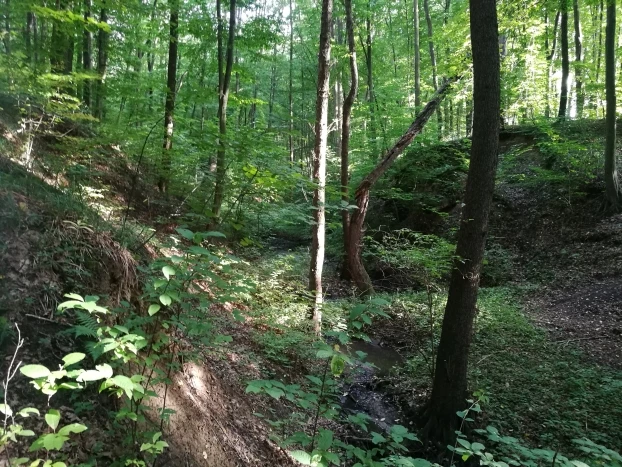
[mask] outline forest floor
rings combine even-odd
[[[604,216],[599,210],[601,200],[599,192],[569,190],[555,183],[530,184],[516,174],[530,174],[529,153],[522,164],[502,160],[494,204],[489,242],[491,276],[496,279],[481,290],[470,376],[471,390],[485,390],[492,400],[476,423],[491,424],[531,445],[572,450],[571,439],[584,436],[618,450],[622,449],[622,269],[622,215]],[[295,464],[273,441],[290,427],[284,420],[295,411],[290,403],[244,393],[245,384],[254,379],[279,379],[291,384],[319,371],[307,325],[308,302],[305,292],[308,259],[304,245],[275,236],[243,250],[242,272],[256,287],[251,297],[212,306],[216,326],[234,340],[218,349],[202,349],[202,361],[186,364],[174,378],[168,398],[176,413],[164,432],[172,446],[159,465],[282,466]],[[20,358],[25,362],[53,362],[81,345],[63,332],[73,323],[54,311],[62,293],[80,291],[132,301],[140,292],[140,274],[119,267],[119,258],[129,261],[126,250],[111,238],[109,224],[82,199],[43,182],[8,160],[0,160],[0,273],[3,290],[0,300],[0,346],[7,346],[15,337],[8,323],[19,322],[27,343]],[[392,319],[379,319],[369,331],[372,343],[362,347],[377,367],[362,380],[355,381],[344,391],[376,402],[355,405],[350,409],[367,411],[379,423],[390,420],[411,427],[420,423],[419,411],[430,391],[430,372],[444,304],[444,292],[434,293],[432,313],[427,307],[427,294],[419,289],[379,294],[391,304],[386,309]],[[86,462],[96,452],[100,459],[115,457],[112,421],[106,417],[110,405],[92,390],[77,410],[61,397],[67,417],[94,427],[71,448],[74,462]],[[337,327],[357,300],[349,285],[337,279],[338,259],[328,257],[327,278],[329,299],[325,311],[326,328]],[[107,188],[118,194],[117,209],[122,209],[128,189],[127,168],[116,166],[105,152],[97,189]],[[24,381],[17,380],[8,400],[15,406],[33,403],[33,392]],[[523,136],[503,142],[506,153],[530,146]],[[157,255],[167,239],[163,232],[142,256]],[[338,434],[351,435],[349,427],[329,424]],[[137,212],[137,222],[153,223],[145,212]],[[447,228],[455,227],[456,211],[446,218]],[[231,319],[235,310],[244,313],[244,323]]]

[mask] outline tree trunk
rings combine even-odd
[[[605,158],[606,205],[606,209],[617,210],[619,205],[620,197],[619,183],[616,165],[616,153],[615,149],[616,143],[616,81],[615,72],[616,64],[615,51],[617,39],[616,36],[616,4],[615,0],[608,0],[607,5],[607,20],[605,38],[605,82],[606,92],[606,135]]]
[[[560,99],[560,102],[558,114],[558,119],[565,119],[567,115],[568,97],[569,64],[568,27],[568,0],[561,0],[561,4],[560,8],[561,14],[561,43],[562,65],[562,71]]]
[[[5,16],[4,14],[5,24],[4,39],[5,51],[8,56],[11,52],[10,39],[10,0],[6,0],[5,3]]]
[[[465,407],[467,394],[467,367],[484,249],[498,157],[500,114],[500,66],[496,4],[495,0],[470,0],[470,23],[474,81],[474,117],[471,155],[461,221],[454,264],[438,350],[428,423],[425,432],[431,439],[444,442],[454,438],[459,420],[455,413]]]
[[[430,13],[429,4],[429,0],[423,0],[424,11],[427,27],[428,42],[429,52],[432,70],[432,82],[435,93],[438,90],[437,63],[436,59],[435,48],[433,40],[433,25]],[[443,119],[440,107],[437,111],[437,115],[438,135],[440,140],[442,133],[442,123]]]
[[[599,41],[598,48],[598,55],[596,69],[596,73],[595,80],[597,84],[599,82],[601,65],[602,49],[602,34],[603,12],[604,8],[603,1],[604,0],[600,0],[599,7],[599,20],[598,43]]]
[[[312,316],[315,332],[319,333],[321,329],[323,295],[322,284],[322,275],[324,258],[325,236],[325,192],[328,125],[328,109],[330,70],[330,56],[331,48],[330,27],[332,19],[333,0],[322,0],[322,7],[319,52],[315,128],[315,140],[313,156],[313,181],[316,186],[314,191],[313,202],[314,211],[313,218],[310,271],[309,276],[309,290],[315,294]]]
[[[179,0],[169,0],[170,11],[169,32],[169,37],[166,97],[164,115],[164,133],[162,163],[158,184],[159,191],[163,193],[167,192],[170,177],[171,167],[171,153],[173,142],[175,99],[178,52],[178,42],[179,36],[178,32],[179,20]]]
[[[365,53],[367,73],[367,99],[370,116],[370,126],[372,145],[374,149],[377,147],[377,135],[375,118],[374,103],[373,74],[372,34],[371,33],[371,6],[368,1],[368,10],[366,20],[366,53]]]
[[[235,30],[236,26],[236,0],[230,0],[229,15],[229,27],[226,54],[226,65],[223,73],[222,41],[223,37],[222,19],[220,17],[220,0],[218,0],[217,5],[219,20],[219,41],[218,45],[219,61],[219,105],[218,109],[219,129],[219,140],[216,164],[216,180],[212,213],[215,224],[218,224],[224,195],[224,187],[226,171],[226,145],[225,141],[227,120],[226,120],[228,97],[233,63]]]
[[[433,97],[417,116],[409,128],[369,174],[364,178],[355,191],[355,202],[357,209],[352,212],[349,228],[348,261],[352,278],[358,291],[362,295],[373,294],[374,290],[371,280],[364,267],[361,256],[363,244],[364,223],[368,207],[370,190],[382,175],[389,169],[396,159],[421,131],[431,116],[437,109],[453,83],[458,78],[452,78],[444,83]]]
[[[553,62],[555,55],[557,43],[557,33],[559,25],[560,17],[561,14],[559,10],[556,14],[552,38],[552,45],[549,52],[548,43],[548,30],[547,32],[546,41],[545,43],[547,55],[547,61],[546,100],[545,117],[550,118],[550,99],[551,79],[550,79],[552,70],[551,70]],[[548,19],[548,13],[547,16]]]
[[[580,22],[580,16],[578,0],[573,0],[574,23],[575,37],[574,36],[575,44],[575,83],[576,105],[576,115],[578,119],[582,118],[585,99],[583,88],[582,54],[582,34]]]
[[[413,18],[414,24],[414,58],[415,102],[415,108],[418,110],[421,105],[420,73],[420,35],[419,0],[413,0],[414,10],[414,14]]]
[[[26,53],[26,59],[27,63],[31,66],[33,65],[32,61],[33,57],[32,42],[33,27],[34,19],[34,14],[31,12],[27,12],[26,17],[25,43]]]
[[[289,115],[289,134],[288,138],[289,160],[291,166],[293,167],[295,161],[293,141],[294,121],[293,89],[293,65],[294,35],[293,10],[293,4],[292,0],[289,0],[289,7],[290,11],[289,22],[290,31],[289,44],[289,86],[288,93]]]
[[[93,115],[101,121],[104,117],[105,95],[105,82],[107,70],[107,57],[108,39],[109,33],[100,27],[98,34],[98,65],[97,69],[99,77],[97,83],[96,102]],[[107,13],[105,1],[102,4],[102,8],[100,14],[100,22],[107,23]]]
[[[347,41],[349,54],[350,74],[350,89],[343,103],[341,150],[341,198],[344,205],[349,205],[349,149],[351,118],[352,110],[358,91],[358,69],[356,59],[356,54],[354,32],[354,25],[352,7],[352,0],[345,0]],[[343,279],[349,279],[353,276],[351,276],[348,258],[350,234],[349,235],[350,219],[349,211],[345,206],[341,213],[342,217],[342,221],[344,252],[344,260],[341,275]]]
[[[84,0],[84,17],[86,25],[85,24],[83,35],[83,41],[82,60],[83,70],[86,74],[90,74],[92,67],[92,34],[89,29],[88,20],[91,14],[92,0]],[[84,81],[83,88],[83,102],[87,107],[91,107],[91,81],[89,77]]]

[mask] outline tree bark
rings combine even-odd
[[[167,83],[164,116],[164,133],[162,163],[158,185],[159,190],[163,193],[167,192],[170,177],[171,167],[171,153],[173,142],[176,83],[178,53],[179,25],[179,0],[169,0],[170,13],[169,28],[169,45],[168,50]]]
[[[330,27],[332,20],[333,0],[322,0],[319,53],[315,129],[315,140],[313,156],[313,181],[316,185],[313,198],[313,218],[310,271],[309,276],[309,288],[315,297],[312,314],[315,333],[319,333],[321,329],[323,295],[322,284],[322,278],[325,242],[325,198],[326,166],[328,127],[328,105],[329,93],[331,44],[330,39]]]
[[[620,198],[620,191],[616,163],[616,78],[615,74],[616,62],[615,54],[616,44],[616,4],[615,0],[608,0],[607,5],[607,20],[605,38],[605,71],[606,103],[606,130],[605,163],[606,203],[606,209],[617,210],[619,206]]]
[[[560,10],[561,12],[561,43],[562,65],[562,71],[560,99],[560,102],[558,114],[558,119],[565,119],[567,115],[568,99],[569,62],[568,27],[568,0],[561,0]]]
[[[421,111],[405,133],[387,153],[371,172],[364,178],[355,191],[355,203],[358,208],[351,213],[349,229],[348,262],[353,280],[358,291],[362,295],[373,294],[374,290],[371,280],[364,267],[361,256],[363,244],[364,223],[368,207],[370,190],[378,180],[391,166],[397,158],[423,129],[424,126],[440,104],[450,88],[451,84],[458,79],[455,77],[445,82],[438,90],[431,100]]]
[[[32,45],[32,40],[34,17],[34,13],[30,12],[27,12],[26,17],[26,23],[25,36],[26,60],[29,65],[33,66],[32,60],[33,56]]]
[[[91,15],[92,0],[84,0],[84,17],[86,25],[85,24],[83,35],[83,40],[82,61],[83,69],[86,74],[90,74],[92,67],[92,34],[89,28],[88,21]],[[91,81],[89,77],[84,81],[83,88],[83,102],[87,108],[91,106]]]
[[[474,81],[474,118],[471,154],[463,209],[454,264],[438,350],[428,423],[425,431],[430,439],[444,442],[454,438],[459,419],[455,413],[465,407],[467,394],[467,369],[479,283],[481,266],[483,258],[498,157],[500,114],[500,64],[496,4],[495,0],[470,0],[470,23]]]
[[[346,20],[346,30],[349,55],[350,75],[350,88],[348,94],[345,98],[343,105],[341,139],[341,198],[344,205],[349,205],[349,149],[351,118],[352,110],[358,91],[358,69],[356,59],[353,13],[352,10],[352,0],[345,0]],[[350,216],[349,211],[345,206],[341,213],[342,219],[344,257],[342,271],[341,275],[343,279],[349,279],[352,277],[350,271],[348,256],[350,236],[349,230],[350,226]]]
[[[429,4],[429,0],[423,0],[424,12],[427,26],[428,44],[430,58],[432,70],[432,82],[435,93],[438,91],[437,63],[434,43],[433,38],[433,25],[430,13]],[[437,111],[438,137],[441,139],[442,131],[442,125],[443,119],[440,107]]]
[[[421,105],[420,71],[420,33],[419,0],[413,0],[414,10],[414,14],[413,18],[414,24],[414,64],[415,96],[415,108],[418,110]]]
[[[219,140],[216,164],[216,180],[212,213],[215,224],[218,224],[224,195],[224,187],[226,171],[226,145],[225,141],[227,126],[227,107],[233,62],[234,50],[234,43],[236,23],[236,0],[230,0],[229,13],[229,26],[226,53],[226,65],[223,73],[222,40],[223,36],[222,25],[222,21],[219,14],[219,103],[218,111],[219,129]],[[220,0],[216,4],[220,13]]]
[[[105,95],[105,84],[107,69],[107,55],[109,33],[102,28],[100,28],[98,34],[98,65],[97,69],[99,77],[97,82],[96,103],[94,109],[94,116],[101,121],[104,117]],[[105,0],[102,4],[102,8],[100,14],[100,23],[107,23],[107,12]]]
[[[289,44],[289,86],[288,93],[289,115],[289,133],[288,138],[289,160],[291,166],[293,167],[295,161],[293,140],[294,122],[293,88],[293,61],[294,39],[293,5],[292,0],[289,0],[289,7],[290,11],[289,22],[290,31]]]
[[[557,33],[559,25],[560,17],[561,14],[559,10],[556,14],[552,38],[552,45],[549,52],[548,43],[548,29],[547,32],[546,41],[545,43],[547,55],[547,61],[546,100],[545,117],[550,118],[550,99],[551,79],[552,66],[555,55],[557,44]],[[547,20],[548,18],[548,12],[547,14]],[[547,28],[548,26],[548,20],[547,22]]]
[[[578,0],[573,0],[573,10],[575,37],[574,35],[575,47],[575,82],[576,104],[576,115],[578,119],[582,118],[585,99],[583,88],[582,51],[582,34],[580,22],[580,14]]]
[[[4,17],[5,21],[5,26],[4,39],[5,51],[8,56],[11,52],[10,37],[10,0],[5,0],[5,13]]]

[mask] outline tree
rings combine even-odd
[[[86,25],[83,32],[82,61],[83,69],[85,73],[90,74],[92,67],[92,34],[89,28],[88,23],[91,14],[92,2],[91,0],[84,0],[84,18]],[[83,102],[87,107],[91,107],[91,80],[86,78],[83,89]]]
[[[620,198],[620,192],[619,183],[616,165],[616,112],[616,64],[615,53],[617,37],[616,36],[616,0],[608,0],[607,5],[607,20],[605,36],[605,55],[606,123],[605,167],[606,201],[607,208],[614,210],[618,209]]]
[[[342,203],[347,206],[349,203],[349,170],[350,130],[352,109],[358,92],[358,70],[356,58],[355,40],[354,33],[354,23],[352,9],[352,0],[345,0],[346,20],[346,31],[349,55],[350,75],[350,88],[343,105],[341,140],[341,195]],[[351,278],[347,252],[350,250],[349,244],[350,238],[349,230],[350,226],[350,216],[348,208],[342,209],[342,221],[344,252],[344,262],[342,270],[342,278]]]
[[[226,144],[225,140],[227,129],[227,108],[232,69],[233,65],[234,45],[236,21],[236,0],[230,0],[229,15],[229,26],[226,53],[226,57],[223,57],[223,27],[221,15],[221,0],[217,0],[218,28],[218,70],[219,88],[218,104],[219,140],[216,164],[216,181],[214,195],[212,214],[216,223],[218,223],[224,195],[224,189],[226,170]],[[226,59],[226,65],[222,65]]]
[[[360,256],[362,252],[365,220],[368,208],[371,188],[384,174],[414,139],[423,129],[428,120],[438,108],[453,82],[458,78],[455,77],[446,81],[439,89],[432,99],[417,116],[408,129],[385,155],[370,173],[364,178],[355,191],[355,203],[357,207],[352,213],[349,226],[349,235],[347,256],[350,273],[357,289],[361,295],[369,295],[374,293],[373,285]]]
[[[413,0],[414,10],[413,20],[414,22],[414,68],[415,90],[415,108],[419,108],[421,104],[420,74],[420,41],[419,6],[419,0]]]
[[[105,84],[107,70],[108,52],[108,41],[109,35],[108,30],[104,27],[100,26],[98,33],[98,37],[97,41],[98,45],[98,50],[97,69],[98,75],[96,95],[96,101],[93,113],[95,117],[101,121],[104,117],[105,91],[106,93]],[[108,15],[105,1],[103,1],[100,16],[100,23],[107,23]]]
[[[471,156],[456,251],[437,355],[426,434],[437,441],[453,438],[458,419],[455,412],[464,408],[467,395],[467,373],[469,350],[473,333],[473,326],[491,202],[493,194],[498,155],[500,116],[500,64],[496,4],[495,0],[470,0],[471,47],[473,60],[474,114]]]
[[[170,13],[169,28],[169,37],[166,98],[165,102],[164,119],[164,134],[162,164],[160,176],[158,182],[158,188],[163,193],[167,191],[170,176],[171,166],[171,153],[173,141],[175,103],[177,72],[178,50],[178,44],[179,36],[178,32],[179,20],[179,0],[169,0]]]
[[[323,295],[322,282],[322,277],[325,248],[325,233],[326,165],[328,130],[328,105],[329,93],[331,44],[330,29],[332,18],[333,0],[322,0],[322,6],[318,63],[317,94],[315,124],[315,139],[313,155],[313,181],[315,185],[313,200],[313,218],[309,288],[314,294],[314,301],[312,317],[315,331],[319,333],[321,329]]]
[[[568,0],[561,0],[560,10],[561,14],[561,45],[562,67],[560,101],[558,115],[558,119],[565,119],[567,115],[568,99],[569,62],[568,26]]]
[[[575,34],[574,38],[575,42],[575,81],[576,103],[576,114],[577,118],[582,118],[585,98],[583,89],[582,52],[582,41],[583,41],[581,28],[579,4],[578,0],[573,0],[573,8],[574,28]]]

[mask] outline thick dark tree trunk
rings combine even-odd
[[[568,99],[569,61],[568,27],[568,4],[569,0],[561,0],[561,4],[560,8],[561,14],[561,44],[562,66],[562,70],[560,100],[558,115],[558,119],[565,119],[567,115]]]
[[[352,10],[352,0],[345,0],[347,41],[349,54],[350,74],[350,89],[344,101],[343,107],[341,136],[341,199],[344,204],[349,204],[349,151],[350,131],[352,108],[358,92],[358,69],[356,60],[356,56],[353,15]],[[351,276],[348,259],[349,244],[350,238],[349,230],[350,226],[350,216],[348,208],[342,210],[342,221],[344,252],[344,261],[341,275],[343,279],[350,279]]]
[[[451,85],[458,78],[452,78],[442,85],[432,99],[421,111],[406,132],[386,154],[371,172],[364,178],[355,191],[355,202],[357,209],[352,212],[349,227],[348,262],[352,278],[358,291],[362,295],[368,295],[374,292],[373,286],[370,278],[364,267],[361,256],[363,244],[364,226],[369,200],[370,190],[382,175],[389,169],[396,159],[422,130],[424,126],[443,100]]]
[[[84,0],[84,19],[87,24],[84,29],[83,36],[82,62],[83,70],[86,74],[90,74],[92,67],[92,34],[89,28],[88,21],[91,14],[92,0]],[[86,79],[83,85],[83,101],[87,108],[91,106],[91,79]]]
[[[169,30],[168,64],[167,67],[167,84],[164,117],[164,133],[162,163],[158,183],[158,187],[161,192],[167,192],[170,177],[171,167],[171,153],[173,142],[175,101],[178,52],[178,46],[179,4],[179,0],[169,0],[170,11]]]
[[[225,140],[227,127],[227,107],[233,62],[234,52],[234,43],[236,23],[236,0],[230,0],[229,15],[229,27],[226,51],[226,64],[223,71],[222,42],[223,35],[222,26],[222,19],[219,18],[219,103],[218,111],[219,127],[219,141],[216,165],[216,180],[212,213],[214,217],[214,224],[218,224],[224,195],[224,189],[226,170],[226,144]],[[220,11],[220,0],[218,0],[218,11]]]
[[[605,158],[606,205],[606,208],[612,210],[618,210],[620,199],[620,190],[616,164],[616,77],[615,73],[616,63],[615,53],[617,37],[616,36],[616,4],[615,0],[608,0],[607,7],[607,20],[605,38],[605,81],[606,91],[606,135]]]
[[[575,47],[575,82],[576,104],[576,114],[577,118],[582,118],[585,99],[583,87],[582,52],[582,34],[580,22],[580,14],[578,0],[573,0],[573,10],[575,37],[574,35]]]
[[[105,92],[106,94],[105,84],[107,69],[108,43],[109,33],[101,27],[98,32],[98,39],[97,37],[98,48],[97,71],[99,76],[97,82],[96,101],[94,109],[94,116],[100,120],[103,120],[105,111]],[[107,12],[105,2],[101,2],[103,6],[100,13],[100,23],[107,23]]]
[[[309,276],[309,288],[315,298],[312,313],[312,318],[316,333],[321,332],[322,308],[323,298],[322,277],[325,248],[325,199],[326,165],[328,130],[328,108],[330,77],[330,67],[331,39],[330,28],[332,21],[333,0],[322,0],[321,24],[318,63],[317,97],[316,104],[315,133],[315,140],[313,156],[313,181],[316,185],[313,198],[313,218],[310,271]]]
[[[500,114],[500,64],[496,7],[496,0],[470,0],[471,38],[474,80],[474,116],[471,155],[463,209],[457,243],[456,258],[454,262],[436,362],[434,381],[426,433],[433,440],[445,443],[454,437],[459,420],[455,413],[465,407],[467,395],[467,369],[480,276],[480,271],[483,258],[498,157]]]

